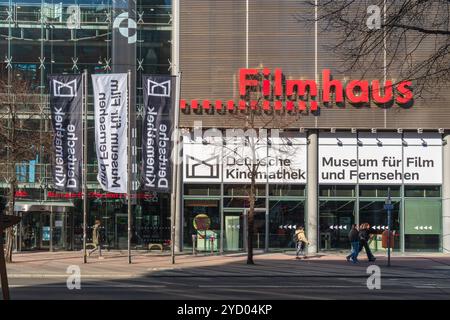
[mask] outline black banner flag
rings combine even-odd
[[[172,136],[174,121],[174,100],[176,77],[164,75],[143,75],[143,82],[144,114],[142,137],[142,153],[143,157],[142,166],[142,188],[149,191],[166,192],[170,193],[172,188],[172,164],[171,157],[173,146]]]
[[[83,95],[82,75],[49,75],[50,101],[51,116],[54,134],[53,178],[55,189],[67,192],[80,192],[82,184],[82,110]]]

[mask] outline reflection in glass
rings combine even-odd
[[[355,220],[355,201],[353,200],[335,201],[321,200],[319,207],[319,248],[322,250],[345,249],[349,248],[348,234],[352,225]]]
[[[224,251],[239,251],[244,249],[244,238],[243,240],[244,223],[243,212],[224,212]]]
[[[293,240],[293,236],[296,226],[304,226],[304,213],[305,205],[304,201],[269,201],[269,248],[281,248],[285,249],[290,248],[295,248],[295,243]]]
[[[385,250],[382,246],[382,233],[388,228],[388,219],[387,212],[384,208],[384,201],[361,201],[359,207],[359,218],[360,224],[365,223],[369,223],[370,227],[370,232],[373,238],[369,241],[369,245],[372,250]],[[394,250],[400,250],[400,236],[401,238],[400,229],[400,200],[392,200],[394,207],[391,213],[392,217],[391,224],[391,230],[394,234]]]
[[[184,246],[187,250],[192,249],[194,243],[196,248],[199,251],[210,252],[212,243],[214,251],[218,251],[220,235],[220,208],[218,200],[184,200],[184,224],[183,228],[184,242]]]

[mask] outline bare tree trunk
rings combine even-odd
[[[247,242],[248,246],[247,251],[248,251],[247,260],[247,264],[254,264],[253,257],[253,244],[254,224],[254,220],[255,198],[255,193],[256,175],[255,170],[256,172],[255,164],[252,164],[252,171],[250,188],[249,199],[248,225],[248,234],[247,232],[248,237]]]
[[[15,147],[16,139],[16,130],[17,118],[16,109],[14,103],[10,105],[11,124],[10,139],[11,142],[9,150],[9,180],[8,203],[8,209],[7,213],[10,215],[14,215],[15,200],[15,196],[17,183],[16,168],[15,169],[16,163],[16,145]],[[12,256],[14,240],[14,231],[13,226],[5,230],[6,235],[5,252],[5,260],[8,264],[12,262]]]
[[[11,174],[10,179],[8,195],[8,206],[7,215],[14,215],[15,199],[16,186],[15,165],[13,161],[10,166],[13,170]],[[14,231],[13,227],[10,227],[5,230],[6,235],[5,248],[5,260],[8,264],[12,262],[12,257],[14,241]]]

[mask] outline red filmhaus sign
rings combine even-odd
[[[196,100],[191,100],[189,107],[193,110],[203,109],[208,110],[215,109],[219,111],[227,110],[232,111],[237,109],[242,110],[249,108],[253,110],[261,108],[266,111],[274,110],[299,111],[317,111],[321,102],[325,107],[333,104],[341,105],[347,102],[353,105],[366,105],[372,102],[383,108],[391,107],[395,103],[401,107],[411,107],[413,102],[412,81],[403,81],[394,85],[393,81],[367,80],[351,80],[344,83],[336,79],[332,79],[330,69],[323,69],[321,86],[314,80],[297,80],[285,79],[281,69],[275,69],[273,75],[268,68],[261,70],[255,69],[239,69],[239,92],[240,98],[237,107],[234,100],[229,100],[225,102],[221,100],[215,100],[214,105],[208,100],[203,100],[201,104]],[[262,92],[262,100],[251,99],[251,92]],[[187,110],[188,106],[187,101],[182,99],[179,106],[183,110]]]

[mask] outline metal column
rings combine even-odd
[[[450,132],[445,132],[443,139],[443,173],[442,196],[442,247],[444,253],[450,253]]]
[[[50,236],[49,251],[52,252],[53,252],[53,226],[54,222],[53,211],[53,206],[51,206],[50,211]]]
[[[310,242],[308,249],[308,254],[314,253],[318,252],[318,130],[309,130],[308,133],[307,162],[307,210],[306,227],[307,237]]]

